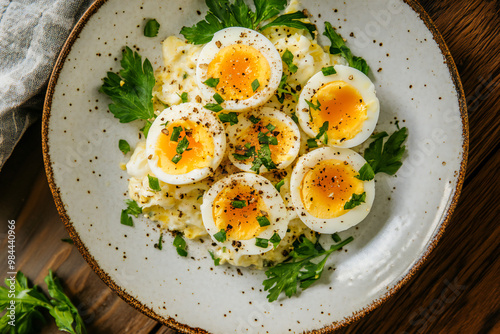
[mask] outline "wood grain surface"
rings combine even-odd
[[[475,0],[466,1],[444,0],[440,1],[422,0],[421,4],[429,14],[442,34],[456,62],[466,94],[469,115],[470,135],[469,161],[463,190],[457,207],[442,239],[423,266],[407,285],[381,306],[360,320],[340,330],[339,333],[500,333],[500,227],[499,220],[500,156],[498,152],[500,145],[500,7],[499,1]],[[0,173],[0,217],[2,221],[0,232],[0,273],[6,273],[7,244],[5,236],[7,219],[16,219],[17,267],[37,284],[44,286],[43,279],[50,267],[63,280],[65,289],[80,311],[90,333],[177,333],[162,326],[134,309],[119,298],[102,282],[86,263],[74,246],[60,241],[68,236],[57,212],[45,177],[41,152],[40,123],[29,129]],[[57,329],[54,324],[45,326],[41,333],[56,333]]]

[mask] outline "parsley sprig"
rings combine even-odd
[[[332,245],[329,249],[325,250],[318,242],[314,243],[302,235],[294,244],[294,248],[290,254],[290,256],[286,261],[268,269],[265,273],[268,278],[263,281],[264,289],[270,293],[267,296],[269,303],[276,300],[283,291],[288,298],[297,293],[297,286],[304,290],[309,287],[320,278],[329,255],[338,250],[352,241],[354,237],[350,237],[339,243]],[[323,256],[323,259],[317,263],[312,261]]]
[[[367,75],[370,69],[367,63],[364,59],[360,57],[354,56],[350,50],[346,45],[342,37],[334,30],[332,26],[329,22],[325,22],[325,32],[322,34],[325,36],[331,41],[331,45],[329,49],[330,54],[336,55],[339,54],[347,60],[350,66],[357,69]]]
[[[5,311],[10,305],[11,300],[15,300],[15,317],[16,315],[15,327],[8,324],[10,319],[5,314],[0,320],[0,333],[33,333],[35,329],[41,330],[41,325],[46,323],[43,313],[40,311],[45,308],[54,319],[59,330],[74,334],[79,334],[86,333],[86,329],[83,320],[79,314],[77,309],[65,293],[57,277],[49,269],[49,275],[44,278],[51,298],[50,301],[46,296],[36,285],[31,287],[25,275],[19,270],[15,278],[14,297],[10,296],[10,290],[4,286],[0,286],[0,312]],[[12,284],[7,278],[5,282],[8,288]]]
[[[299,11],[292,13],[277,16],[286,6],[288,0],[253,0],[256,11],[252,12],[244,0],[236,0],[232,2],[229,0],[205,0],[208,10],[204,19],[191,27],[183,27],[180,32],[185,37],[188,42],[195,44],[204,44],[210,42],[214,34],[220,30],[229,27],[242,27],[254,30],[261,30],[274,26],[285,26],[300,29],[308,30],[310,34],[314,37],[315,25],[309,23],[305,23],[299,20],[308,18],[303,12]],[[274,17],[277,18],[261,27],[262,22],[269,20]]]
[[[122,123],[127,123],[139,119],[148,121],[142,131],[146,133],[151,124],[151,120],[155,117],[152,98],[152,92],[155,82],[153,67],[147,58],[142,62],[141,56],[136,52],[134,52],[127,46],[123,52],[123,56],[121,62],[122,69],[117,74],[113,72],[108,72],[107,77],[103,79],[103,84],[99,91],[109,96],[113,103],[109,105],[109,109],[113,114]]]
[[[288,76],[284,74],[282,74],[282,78],[281,78],[279,86],[278,85],[276,96],[279,102],[282,103],[284,102],[286,95],[291,95],[294,100],[298,102],[299,95],[296,90],[291,87],[289,83],[287,83]]]

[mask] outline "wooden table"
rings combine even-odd
[[[422,4],[437,25],[451,51],[460,73],[469,108],[470,139],[469,160],[466,177],[459,203],[442,239],[427,261],[410,282],[380,307],[359,321],[339,331],[343,333],[500,333],[500,247],[499,218],[500,156],[498,152],[500,141],[500,70],[500,23],[498,2],[474,0],[466,1],[446,0],[442,1],[422,0]],[[6,233],[6,220],[15,218],[17,235],[17,268],[21,270],[37,284],[44,286],[43,279],[51,267],[63,281],[66,291],[79,309],[90,333],[175,333],[132,308],[113,293],[88,266],[74,246],[61,241],[67,234],[56,210],[45,176],[41,151],[40,124],[37,123],[29,129],[0,173],[0,217],[3,222],[0,233]],[[0,273],[6,273],[7,242],[4,234],[0,244]],[[54,324],[45,327],[43,333],[58,332]]]

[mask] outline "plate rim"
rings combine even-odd
[[[197,327],[192,327],[177,321],[171,317],[166,318],[158,314],[125,291],[111,279],[109,275],[102,269],[81,240],[68,215],[58,187],[55,182],[49,150],[48,140],[52,101],[58,79],[67,57],[79,35],[89,20],[108,0],[95,0],[79,19],[62,47],[51,74],[46,93],[43,107],[42,126],[42,149],[45,171],[49,185],[57,210],[66,229],[78,250],[92,269],[105,284],[122,299],[137,310],[162,324],[181,332],[188,333],[210,333],[205,330]],[[400,280],[381,297],[372,301],[366,306],[342,320],[323,327],[305,332],[313,334],[328,333],[339,329],[357,321],[384,303],[410,281],[426,261],[431,253],[435,249],[445,230],[457,205],[465,178],[466,168],[468,159],[469,137],[469,129],[466,99],[457,68],[446,43],[429,15],[417,0],[401,0],[412,8],[418,15],[432,35],[434,40],[438,45],[444,58],[453,82],[457,94],[462,126],[462,158],[453,197],[439,226],[438,230],[430,241],[428,247],[418,260]]]

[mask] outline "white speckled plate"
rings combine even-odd
[[[123,46],[135,47],[156,66],[161,65],[161,41],[170,34],[178,34],[182,25],[191,25],[202,18],[197,12],[207,10],[202,0],[98,0],[82,18],[63,49],[50,82],[44,111],[43,132],[44,154],[47,174],[58,209],[71,236],[84,257],[101,278],[124,299],[142,312],[182,332],[245,333],[281,333],[330,330],[355,320],[374,308],[401,287],[421,265],[441,235],[455,205],[463,181],[468,141],[467,118],[463,93],[454,64],[442,39],[421,7],[413,0],[332,1],[310,0],[306,4],[320,31],[324,31],[324,20],[330,21],[347,40],[354,54],[365,57],[374,72],[370,74],[376,86],[381,105],[381,115],[377,129],[393,131],[395,119],[409,128],[408,152],[397,177],[377,175],[375,204],[372,213],[357,227],[341,233],[342,238],[353,235],[355,239],[345,250],[330,257],[328,266],[335,264],[336,271],[327,270],[319,282],[300,295],[268,303],[262,288],[264,272],[243,270],[240,276],[234,268],[224,266],[214,267],[211,259],[182,258],[177,255],[170,236],[165,237],[163,251],[153,248],[159,233],[143,219],[135,219],[135,228],[119,224],[127,189],[127,175],[118,165],[127,160],[117,148],[118,139],[125,139],[134,145],[138,139],[138,123],[120,124],[107,110],[109,99],[97,92],[107,70],[118,70]],[[146,18],[157,18],[161,25],[159,37],[144,38],[142,29]]]

